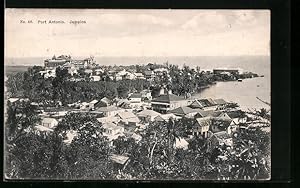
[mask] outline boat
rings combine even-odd
[[[242,79],[238,79],[238,82],[242,82]]]

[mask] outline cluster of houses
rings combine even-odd
[[[152,70],[148,70],[141,72],[136,72],[136,70],[113,70],[115,69],[105,70],[97,65],[93,57],[77,60],[71,58],[71,56],[66,55],[57,56],[59,57],[54,56],[50,59],[44,60],[44,70],[38,72],[45,78],[56,77],[56,67],[67,68],[68,72],[72,77],[69,81],[80,81],[84,78],[73,77],[74,75],[78,75],[78,70],[83,69],[85,73],[89,75],[91,81],[96,81],[103,80],[107,79],[107,77],[111,80],[117,81],[122,80],[133,80],[140,79],[144,80],[151,81],[156,77],[161,76],[166,73],[168,74],[168,69],[164,68],[159,68]],[[103,74],[105,71],[105,75]]]
[[[188,138],[184,138],[176,140],[176,147],[187,148],[188,144],[187,140],[195,136],[201,137],[206,140],[213,146],[216,144],[225,144],[232,147],[232,134],[238,129],[240,124],[246,122],[248,118],[239,111],[226,109],[227,102],[222,99],[212,99],[208,98],[202,99],[187,99],[183,97],[174,95],[170,91],[162,94],[156,98],[152,99],[151,90],[145,90],[139,93],[131,93],[127,99],[119,99],[117,98],[112,100],[105,97],[99,100],[95,99],[88,102],[81,102],[69,104],[65,107],[42,108],[44,109],[39,113],[42,118],[41,124],[36,126],[37,130],[42,131],[52,131],[59,123],[66,114],[71,112],[76,113],[89,113],[95,115],[102,126],[104,130],[104,134],[111,142],[121,136],[134,138],[138,143],[142,138],[142,133],[151,122],[156,122],[165,123],[172,119],[180,120],[182,117],[193,119],[195,123],[191,127]],[[68,133],[65,143],[70,143],[76,135],[75,131]],[[8,100],[12,103],[22,100],[15,98],[11,98]],[[33,102],[32,105],[39,105]]]

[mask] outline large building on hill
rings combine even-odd
[[[59,57],[54,56],[50,59],[48,59],[44,60],[44,65],[46,70],[54,69],[60,66],[61,67],[65,67],[67,68],[74,67],[78,69],[81,68],[86,68],[92,66],[95,62],[93,57],[91,57],[83,59],[78,60],[72,59],[70,55],[69,56],[65,55],[60,55],[62,56],[57,56]]]
[[[154,98],[151,102],[151,105],[152,109],[156,111],[161,113],[165,113],[170,110],[172,110],[179,107],[186,106],[188,105],[188,101],[183,97],[177,96],[173,94],[168,94],[161,95],[155,99]]]

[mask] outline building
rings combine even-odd
[[[191,131],[192,135],[202,136],[203,138],[207,138],[208,136],[208,132],[212,122],[210,117],[205,117],[203,118],[197,118],[196,121],[193,126]]]
[[[84,73],[92,75],[93,74],[93,70],[91,69],[86,69],[85,68]]]
[[[90,76],[92,82],[93,81],[100,81],[101,79],[101,77],[100,76],[92,75],[94,76]]]
[[[210,131],[209,137],[207,139],[207,143],[206,141],[207,147],[207,152],[211,152],[212,150],[218,146],[223,145],[225,145],[232,148],[233,144],[232,136],[226,133],[226,131],[220,131],[222,132],[212,133]]]
[[[235,68],[216,68],[214,69],[213,70],[213,74],[215,74],[228,73],[233,74],[239,74],[242,70],[238,68],[234,69]]]
[[[56,77],[56,69],[48,69],[44,71],[39,71],[40,75],[41,75],[45,78]]]
[[[158,76],[160,76],[164,74],[168,74],[169,73],[168,69],[164,68],[158,68],[154,70],[154,74]]]
[[[127,79],[131,80],[136,79],[136,76],[133,74],[129,72],[124,69],[116,74],[115,75],[115,79],[116,81],[120,80]]]
[[[103,123],[102,126],[103,130],[104,128],[104,132],[106,135],[104,136],[112,136],[123,133],[124,131],[124,127],[120,126],[117,125],[117,124],[110,122],[106,122],[108,123]]]
[[[183,138],[175,138],[175,142],[174,145],[176,149],[181,149],[185,150],[189,148],[188,147],[189,143]]]
[[[102,102],[107,106],[111,105],[111,100],[106,97],[104,97],[99,101]]]
[[[170,118],[171,119],[178,119],[182,118],[171,113],[167,113],[169,114],[163,114],[159,115],[154,118],[154,121],[159,122],[168,122]]]
[[[232,119],[235,124],[238,125],[242,123],[246,123],[247,122],[247,118],[246,114],[239,110],[238,111],[234,111],[226,112],[228,116]]]
[[[77,70],[74,66],[70,66],[72,67],[68,68],[68,73],[72,76],[76,74],[78,74]]]
[[[71,61],[71,57],[70,56],[62,55],[58,57],[53,56],[52,59],[48,59],[44,60],[45,71],[46,70],[48,70],[55,69],[60,66],[64,66],[63,65],[70,62]]]
[[[106,123],[118,123],[120,120],[120,118],[115,116],[108,116],[110,117],[105,117],[97,118],[97,121],[103,124]]]
[[[105,117],[114,116],[118,114],[120,112],[124,112],[125,110],[126,109],[119,108],[115,106],[109,106],[105,107],[101,107],[95,111],[102,113]]]
[[[120,118],[120,121],[124,123],[125,124],[135,125],[140,122],[139,118],[134,114],[132,112],[124,111],[125,112],[121,112],[117,113],[116,117]]]
[[[213,100],[209,98],[205,99],[195,99],[189,106],[189,107],[194,108],[199,108],[205,110],[216,110],[218,106],[216,102]]]
[[[99,68],[94,70],[95,74],[95,75],[99,75],[103,73],[104,71],[105,70]]]
[[[91,100],[93,101],[89,102],[89,106],[88,104],[90,110],[95,110],[96,104],[100,101],[96,100]]]
[[[141,103],[142,99],[142,94],[140,93],[134,93],[129,96],[129,101],[132,103]]]
[[[170,110],[183,106],[187,106],[188,102],[187,100],[186,100],[182,97],[177,96],[172,94],[167,94],[165,95],[161,95],[155,99],[154,98],[151,102],[151,105],[152,109],[156,111],[161,113],[165,113]]]
[[[155,77],[155,73],[152,71],[148,70],[144,72],[144,73],[146,80],[150,81],[154,79]]]
[[[220,132],[223,131],[227,132],[227,134],[231,134],[236,131],[237,127],[233,122],[233,120],[229,118],[217,117],[213,117],[215,118],[211,118],[212,122],[211,126],[210,127],[210,131],[214,133]]]
[[[139,120],[146,122],[153,121],[156,119],[154,118],[161,115],[161,114],[155,111],[151,110],[144,110],[142,111],[137,113],[137,117],[141,119]]]
[[[134,73],[135,78],[138,79],[145,79],[144,75],[141,73]]]
[[[54,128],[58,125],[58,121],[56,119],[52,118],[44,118],[41,123],[43,124],[41,125],[47,128],[51,128],[50,129]]]
[[[123,78],[123,79],[132,80],[136,79],[136,78],[135,74],[128,72],[127,73]]]
[[[196,115],[197,111],[196,109],[192,109],[192,108],[185,106],[181,106],[183,107],[179,107],[175,109],[168,111],[169,112],[174,114],[174,115],[182,117],[187,116],[194,117],[192,116]]]
[[[89,109],[89,103],[87,102],[82,102],[80,105],[80,109]]]

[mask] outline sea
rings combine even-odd
[[[250,79],[245,79],[241,82],[234,81],[224,82],[218,82],[214,85],[198,93],[193,95],[193,98],[222,98],[227,101],[238,103],[243,110],[251,110],[263,108],[269,109],[270,107],[256,98],[259,97],[260,99],[269,103],[271,102],[271,64],[269,56],[199,56],[195,57],[185,56],[187,57],[182,56],[178,57],[95,57],[96,62],[101,65],[134,65],[138,64],[141,65],[151,63],[163,64],[166,63],[178,65],[180,67],[186,65],[192,68],[199,67],[203,70],[211,70],[214,68],[240,68],[245,71],[256,73],[264,76]],[[5,58],[5,69],[7,74],[16,71],[25,71],[29,67],[35,65],[43,66],[43,60],[50,57],[38,57],[34,58]],[[83,58],[81,57],[72,57],[75,58]]]

